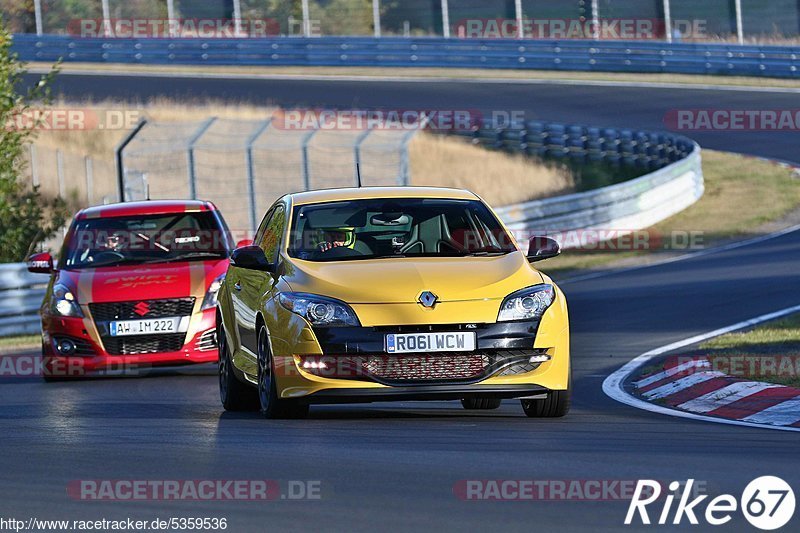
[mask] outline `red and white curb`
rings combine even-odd
[[[800,389],[762,382],[746,380],[729,376],[717,371],[710,370],[711,362],[703,356],[688,361],[675,355],[665,361],[664,370],[649,375],[633,383],[637,393],[646,400],[654,401],[679,410],[742,421],[778,426],[790,426],[800,428]]]
[[[760,316],[703,334],[692,337],[654,349],[637,357],[607,377],[603,384],[603,392],[616,401],[644,410],[676,417],[726,424],[789,431],[800,431],[800,389],[734,378],[710,369],[709,361],[701,357],[686,362],[676,358],[664,366],[664,370],[642,378],[634,383],[641,397],[628,392],[623,386],[629,378],[654,359],[670,352],[731,332],[744,329],[800,311],[800,304]]]

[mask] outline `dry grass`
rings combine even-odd
[[[143,104],[131,104],[112,101],[90,102],[77,102],[57,101],[51,107],[59,109],[79,109],[102,113],[109,110],[117,111],[134,112],[139,116],[158,122],[175,122],[198,121],[214,116],[224,119],[252,120],[270,116],[275,108],[216,101],[188,100],[177,101],[160,98],[151,100]],[[86,130],[56,131],[41,131],[35,143],[44,148],[59,149],[69,152],[99,158],[113,159],[114,149],[127,133],[127,130],[111,130],[90,129]]]
[[[413,185],[442,186],[468,189],[478,194],[492,206],[502,206],[570,192],[574,190],[574,180],[568,170],[555,166],[541,164],[523,156],[488,150],[476,146],[463,139],[452,137],[444,137],[426,133],[416,136],[410,146],[410,160]]]

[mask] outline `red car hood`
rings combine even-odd
[[[228,264],[227,260],[181,262],[160,264],[106,267],[91,269],[58,271],[56,282],[67,285],[75,294],[79,304],[142,300],[194,297],[203,298],[212,282],[220,275],[226,272]]]

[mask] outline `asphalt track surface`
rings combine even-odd
[[[307,421],[266,421],[253,414],[224,414],[219,406],[214,367],[158,371],[141,378],[46,384],[35,379],[2,378],[0,452],[4,461],[0,505],[1,516],[72,519],[202,517],[228,517],[231,531],[328,529],[366,531],[415,529],[449,531],[620,530],[628,502],[520,502],[460,501],[452,490],[460,480],[513,479],[560,480],[703,480],[710,492],[739,494],[750,480],[763,475],[778,475],[800,489],[800,470],[797,466],[798,434],[697,422],[643,412],[614,402],[600,391],[603,379],[630,359],[649,349],[798,303],[800,295],[800,231],[752,245],[677,262],[562,284],[570,303],[573,340],[574,405],[569,417],[557,420],[526,419],[518,402],[508,401],[497,411],[474,415],[449,402],[315,407]],[[483,103],[482,109],[525,109],[541,118],[657,129],[665,109],[759,105],[764,108],[792,107],[797,95],[726,92],[527,86],[303,82],[177,82],[64,76],[58,88],[73,96],[144,98],[154,95],[214,97],[294,104],[469,107]],[[322,500],[257,502],[89,502],[72,500],[66,493],[66,484],[75,479],[210,479],[320,480]],[[795,160],[796,135],[739,134],[695,136],[705,146]],[[748,530],[748,523],[739,514],[723,530]]]

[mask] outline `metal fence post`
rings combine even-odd
[[[56,150],[56,158],[57,174],[59,190],[59,195],[62,199],[66,197],[63,162],[63,154],[60,150]]]
[[[240,37],[242,34],[242,23],[241,4],[240,0],[233,0],[233,14],[234,18],[235,34],[236,37]]]
[[[665,25],[665,36],[667,44],[673,42],[672,28],[671,7],[670,0],[663,0],[664,19]]]
[[[354,143],[354,175],[356,187],[361,187],[361,174],[360,170],[361,164],[361,146],[362,144],[373,130],[371,127],[358,135]]]
[[[599,0],[592,0],[591,9],[591,14],[593,27],[592,34],[594,40],[600,40],[601,36],[600,29],[599,4]]]
[[[307,38],[311,36],[311,28],[310,17],[309,0],[302,0],[302,12],[303,22],[302,20],[303,28],[303,36]]]
[[[735,0],[736,27],[738,43],[742,46],[744,43],[743,18],[741,0]]]
[[[253,156],[252,149],[255,142],[268,127],[273,122],[271,118],[258,125],[252,135],[247,139],[246,154],[246,167],[248,183],[249,205],[251,231],[256,232],[258,221],[256,217],[256,195]]]
[[[103,36],[108,36],[111,32],[110,15],[109,0],[102,0],[102,5],[103,27]]]
[[[190,198],[193,200],[197,199],[196,180],[196,173],[194,152],[196,144],[203,135],[213,124],[217,119],[217,117],[211,117],[202,123],[193,136],[189,139],[187,147],[188,167],[188,174]]]
[[[401,186],[408,186],[410,182],[410,165],[409,160],[408,145],[410,141],[420,130],[425,130],[430,119],[426,116],[424,114],[422,119],[419,123],[417,128],[411,130],[403,136],[401,142],[400,155],[401,159],[400,164],[400,171],[397,180],[397,184]]]
[[[448,0],[441,0],[442,21],[443,31],[443,38],[450,38],[450,30],[449,9]]]
[[[320,130],[313,130],[305,136],[304,136],[301,142],[302,166],[302,176],[304,184],[304,190],[310,190],[311,187],[310,182],[310,171],[308,157],[308,146],[312,138]]]
[[[374,35],[377,39],[381,37],[381,27],[380,4],[380,0],[372,0],[373,15]]]
[[[176,18],[174,6],[174,0],[167,0],[167,7],[168,29],[168,33],[169,37],[175,37],[174,29],[176,28],[172,25],[175,23]]]
[[[35,188],[39,186],[39,181],[38,166],[36,146],[31,142],[30,147],[31,174],[32,186]]]
[[[522,0],[515,0],[515,15],[517,27],[517,39],[524,39],[523,17]]]
[[[36,34],[40,36],[43,34],[43,26],[42,13],[41,0],[34,0],[35,24],[36,30]]]
[[[125,202],[125,172],[123,158],[123,152],[130,142],[134,139],[147,123],[146,119],[142,118],[133,129],[120,143],[115,150],[115,156],[117,171],[117,180],[119,200],[121,202]]]
[[[93,160],[88,155],[85,159],[85,170],[86,176],[87,196],[87,201],[89,206],[93,205]]]

